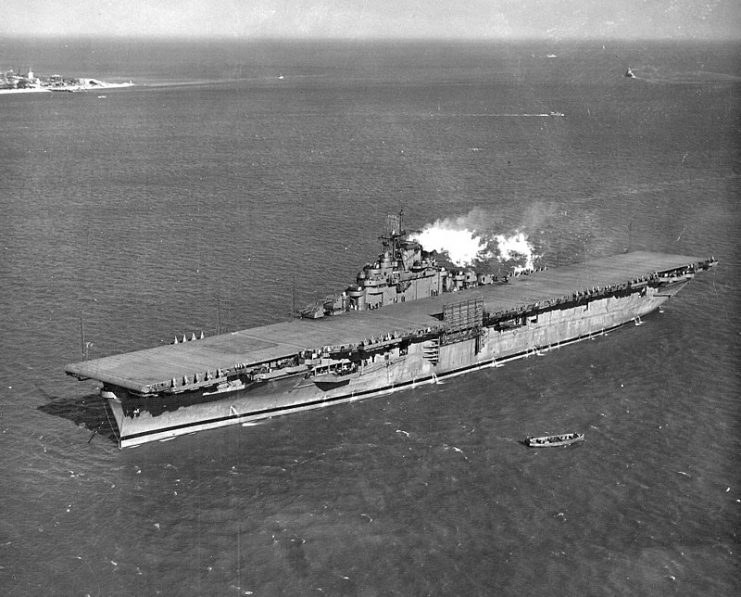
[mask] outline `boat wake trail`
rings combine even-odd
[[[564,117],[565,113],[555,111],[544,113],[435,113],[434,116],[442,118],[445,117],[471,117],[500,118],[549,118]]]

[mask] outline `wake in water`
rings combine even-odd
[[[731,73],[718,72],[709,70],[677,71],[646,64],[642,64],[634,68],[635,74],[634,79],[651,84],[687,84],[730,83],[735,83],[741,80],[738,75]]]
[[[512,267],[515,273],[533,269],[535,261],[538,257],[526,234],[518,230],[508,235],[477,229],[477,222],[486,221],[476,209],[467,215],[456,218],[446,218],[427,225],[420,231],[412,234],[411,238],[419,242],[425,250],[437,252],[444,255],[453,265],[460,267],[485,265],[495,260],[499,263]]]
[[[538,113],[457,113],[435,114],[435,116],[442,117],[480,117],[503,118],[537,117],[542,118],[564,117],[566,115],[562,112],[556,111],[551,111],[546,113],[536,112]]]

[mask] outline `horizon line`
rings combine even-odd
[[[541,36],[484,37],[444,36],[411,36],[407,37],[395,36],[240,36],[228,35],[174,35],[98,34],[4,33],[5,41],[19,40],[34,41],[50,40],[143,41],[232,42],[385,42],[418,43],[440,42],[453,43],[492,43],[545,42],[549,43],[572,42],[598,43],[602,44],[621,42],[732,42],[741,43],[741,36],[685,37],[664,36],[650,37],[637,36],[633,37]]]

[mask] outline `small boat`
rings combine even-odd
[[[526,438],[523,443],[529,447],[557,447],[569,445],[578,442],[584,441],[584,434],[575,432],[564,434]]]
[[[328,366],[328,365],[314,367],[306,376],[308,378],[312,380],[315,385],[324,391],[328,391],[340,387],[348,385],[351,380],[360,376],[357,366],[355,366],[348,360],[341,362],[339,367]]]
[[[630,67],[629,66],[624,75],[624,76],[628,78],[635,78],[635,75]]]

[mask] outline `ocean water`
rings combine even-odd
[[[70,42],[0,41],[6,67],[137,83],[133,88],[84,93],[0,96],[0,332],[0,588],[4,595],[353,595],[509,595],[558,591],[562,595],[736,595],[739,590],[739,524],[741,505],[739,373],[741,265],[738,245],[741,70],[738,45],[632,43],[408,44]],[[525,232],[547,267],[634,248],[719,258],[720,266],[696,279],[644,325],[448,382],[360,402],[118,451],[93,384],[65,377],[63,365],[80,359],[83,335],[92,357],[168,343],[176,333],[238,329],[288,318],[294,307],[344,288],[376,253],[386,214],[402,209],[411,228],[447,218],[475,221],[480,234]],[[586,443],[566,449],[532,452],[518,443],[525,435],[570,430],[585,431]],[[630,64],[637,79],[621,76]]]

